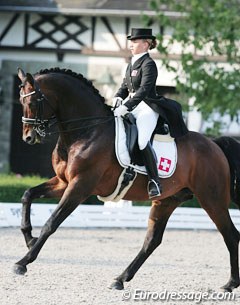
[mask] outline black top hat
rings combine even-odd
[[[156,37],[152,35],[152,29],[142,28],[132,28],[131,33],[131,35],[128,35],[127,38],[128,40],[139,39],[156,39]]]

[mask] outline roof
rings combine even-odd
[[[60,13],[64,14],[85,15],[100,15],[107,14],[105,15],[128,16],[138,16],[140,12],[146,12],[151,15],[153,15],[156,13],[150,9],[149,2],[148,0],[133,0],[135,1],[127,0],[0,0],[0,11],[13,12],[25,12],[48,13]],[[171,15],[176,16],[177,13],[173,12],[167,12]]]

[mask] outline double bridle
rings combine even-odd
[[[27,118],[23,116],[22,119],[22,123],[30,125],[33,125],[33,130],[35,130],[37,134],[38,133],[40,137],[46,137],[46,135],[50,135],[54,134],[59,133],[59,131],[53,132],[46,132],[46,129],[51,127],[52,126],[57,123],[56,115],[48,119],[43,119],[44,102],[48,102],[47,103],[53,111],[54,110],[48,100],[45,96],[41,91],[42,90],[38,89],[26,94],[21,94],[20,92],[20,96],[23,98],[39,93],[40,97],[36,99],[37,103],[37,109],[35,118]],[[98,117],[94,116],[96,117],[85,117],[76,119],[72,119],[64,121],[58,122],[63,124],[67,123],[83,121],[100,120],[102,120],[100,122],[73,128],[64,130],[61,130],[61,132],[67,132],[82,129],[90,128],[97,125],[101,123],[105,123],[109,121],[114,119],[114,116],[104,116]],[[24,85],[20,85],[21,88]]]
[[[22,119],[22,123],[30,125],[33,125],[33,130],[34,130],[40,135],[38,136],[44,137],[47,135],[46,130],[46,128],[48,128],[56,123],[56,117],[54,116],[48,119],[43,119],[44,101],[48,103],[51,108],[52,108],[50,104],[45,96],[41,91],[42,90],[38,89],[26,94],[22,94],[20,93],[21,98],[25,98],[29,96],[34,95],[38,93],[40,94],[40,97],[36,99],[37,103],[37,109],[35,118],[27,118],[23,116]]]

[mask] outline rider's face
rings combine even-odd
[[[130,40],[129,47],[129,48],[131,52],[133,56],[134,55],[142,53],[147,52],[149,48],[149,45],[147,41],[142,39],[133,39],[135,40]]]

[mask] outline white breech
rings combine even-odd
[[[159,114],[156,112],[143,101],[138,104],[138,105],[132,112],[133,115],[136,119],[136,123],[138,130],[138,143],[140,150],[143,150],[146,146],[148,142],[151,138],[153,132],[157,124]]]

